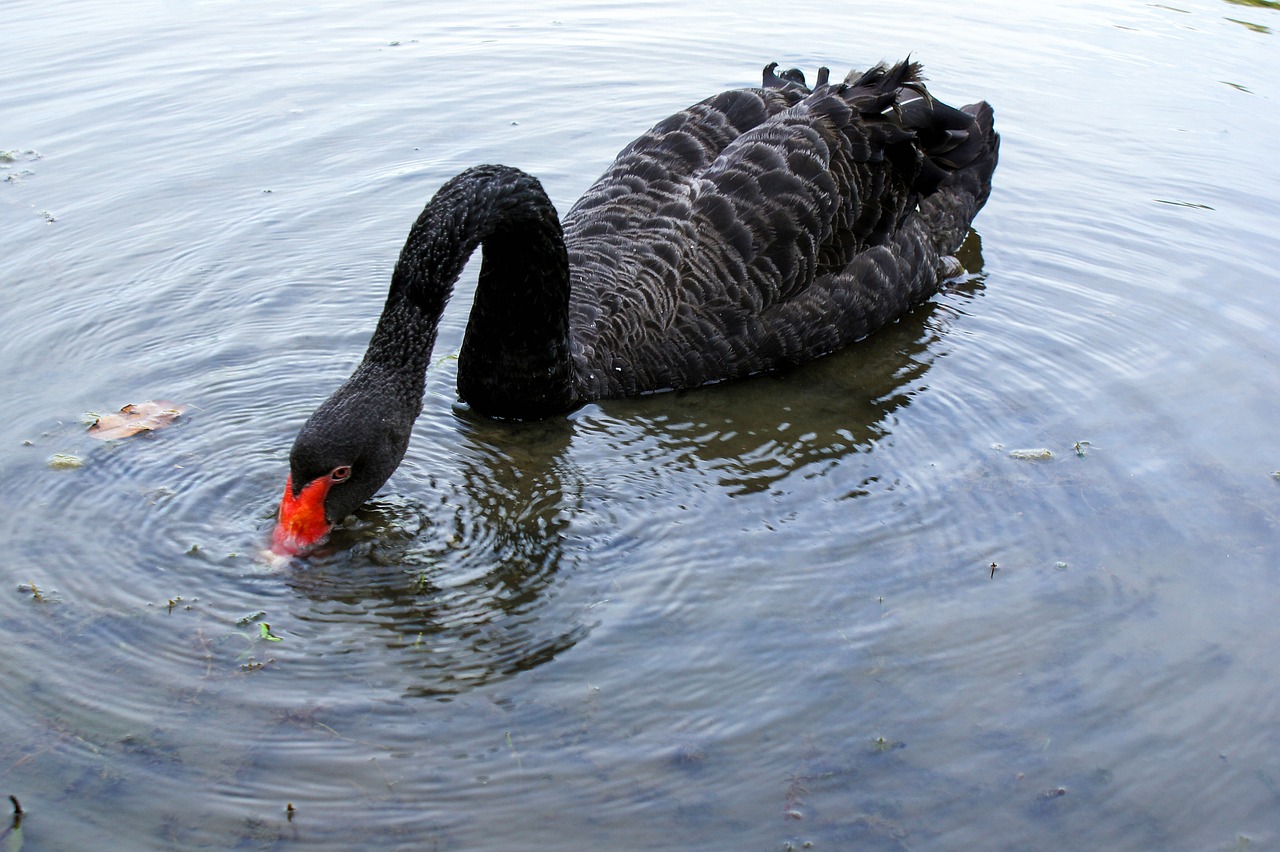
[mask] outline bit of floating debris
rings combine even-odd
[[[164,401],[148,401],[138,404],[128,404],[121,408],[119,412],[95,418],[88,430],[90,435],[101,440],[111,440],[128,437],[143,432],[153,431],[170,425],[187,409],[186,405]]]
[[[49,458],[47,463],[49,467],[54,470],[71,470],[81,468],[84,463],[83,459],[71,454],[57,453]]]
[[[1046,448],[1011,449],[1008,454],[1011,458],[1023,460],[1048,460],[1053,458],[1053,452]]]

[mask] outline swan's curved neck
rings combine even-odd
[[[458,365],[458,391],[465,401],[485,415],[521,419],[542,417],[568,410],[579,402],[570,356],[568,317],[569,285],[568,262],[560,223],[554,208],[536,179],[516,169],[502,166],[479,166],[457,175],[439,190],[413,226],[396,266],[387,303],[365,357],[366,367],[385,366],[396,372],[417,377],[420,395],[441,312],[466,262],[477,247],[483,245],[482,267]]]

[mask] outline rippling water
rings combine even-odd
[[[0,243],[6,299],[0,380],[1,576],[0,793],[16,795],[27,812],[4,840],[28,849],[105,848],[1219,848],[1280,843],[1280,627],[1273,602],[1280,556],[1279,339],[1276,4],[1269,0],[1057,5],[902,3],[856,12],[844,4],[471,4],[317,3],[299,9],[190,2],[41,4],[19,0],[5,7],[0,110]],[[260,561],[296,427],[360,358],[407,225],[446,177],[475,162],[507,162],[539,175],[563,211],[628,140],[668,113],[724,88],[755,83],[762,64],[860,66],[910,53],[922,61],[940,98],[992,101],[1004,140],[995,191],[962,255],[971,274],[912,315],[849,351],[785,374],[693,392],[603,403],[542,425],[491,423],[455,405],[453,379],[473,273],[446,314],[414,445],[381,496],[306,566],[276,569]],[[102,444],[85,435],[83,416],[150,398],[192,406],[176,427]]]

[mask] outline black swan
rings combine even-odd
[[[469,256],[482,245],[482,266],[457,365],[458,396],[477,412],[498,418],[533,419],[564,413],[591,400],[691,387],[756,374],[816,358],[864,337],[934,294],[955,263],[952,257],[989,194],[1000,141],[985,101],[956,110],[932,98],[923,85],[920,66],[910,60],[830,82],[824,67],[811,90],[799,71],[764,70],[762,87],[724,92],[665,119],[628,146],[561,221],[537,179],[516,169],[493,164],[474,167],[445,182],[414,223],[394,270],[387,301],[362,361],[351,377],[310,416],[295,441],[271,550],[283,556],[306,553],[382,486],[402,460],[422,404],[426,372],[443,308]]]

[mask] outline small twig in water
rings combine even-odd
[[[8,797],[12,804],[15,815],[22,815],[24,811],[18,799],[13,794]]]

